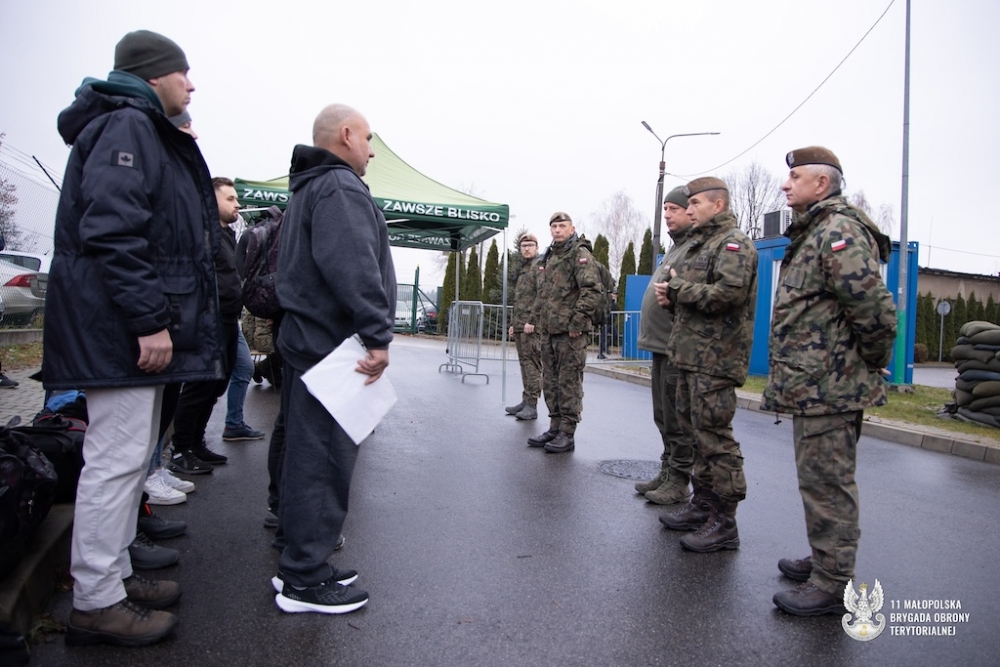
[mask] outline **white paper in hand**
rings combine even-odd
[[[396,392],[385,374],[369,386],[364,384],[369,376],[355,371],[359,361],[367,355],[366,351],[356,338],[352,337],[346,340],[325,358],[302,375],[302,379],[310,393],[321,403],[357,445],[369,435],[397,400]]]

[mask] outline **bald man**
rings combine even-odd
[[[379,380],[388,364],[396,297],[396,282],[385,219],[361,178],[372,154],[370,125],[359,112],[342,104],[324,107],[313,124],[313,146],[296,145],[291,159],[290,188],[293,194],[281,227],[277,292],[285,313],[277,343],[284,360],[282,404],[286,428],[286,446],[281,484],[278,529],[285,544],[273,584],[278,591],[275,601],[284,612],[349,613],[367,604],[369,594],[350,585],[358,576],[354,570],[338,570],[330,564],[348,509],[349,488],[358,448],[327,410],[309,393],[301,376],[350,336],[357,334],[368,351],[355,370],[367,376],[367,385]]]

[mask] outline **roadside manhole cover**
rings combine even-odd
[[[622,478],[637,480],[647,480],[655,477],[660,473],[661,463],[657,461],[627,460],[610,460],[601,462],[599,467],[602,473]]]

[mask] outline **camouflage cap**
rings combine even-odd
[[[724,190],[728,192],[728,186],[723,180],[713,177],[702,177],[689,182],[682,190],[683,194],[688,197],[710,190]]]
[[[672,189],[665,197],[665,202],[669,202],[686,209],[689,206],[687,197],[684,192],[684,186],[679,186]]]
[[[568,213],[562,212],[555,212],[550,218],[549,224],[551,225],[556,222],[561,222],[565,221],[568,222],[572,222],[572,219]]]
[[[830,166],[835,168],[843,175],[843,171],[840,162],[834,153],[825,147],[817,146],[811,146],[788,152],[786,156],[786,163],[789,168],[793,168],[804,165],[817,164]]]

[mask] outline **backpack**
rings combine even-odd
[[[592,259],[600,274],[602,284],[601,299],[591,316],[591,321],[594,327],[602,327],[608,323],[611,317],[612,307],[611,295],[615,292],[615,283],[608,268],[603,265],[598,259]]]
[[[87,428],[86,422],[76,418],[53,412],[47,409],[38,414],[30,426],[19,426],[12,430],[28,437],[32,445],[50,461],[57,475],[57,482],[54,492],[54,503],[74,503],[80,475],[84,465],[83,445]]]
[[[244,306],[252,315],[267,319],[274,319],[280,312],[276,282],[281,223],[283,215],[279,208],[271,206],[268,210],[268,218],[245,230],[244,235],[248,236],[243,261],[242,297]]]
[[[28,438],[14,429],[20,422],[20,417],[13,417],[6,426],[0,427],[0,578],[14,569],[22,556],[24,544],[48,513],[53,502],[56,483],[56,474],[50,462],[33,446]]]

